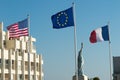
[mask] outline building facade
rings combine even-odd
[[[30,74],[30,80],[42,80],[43,76],[43,70],[42,68],[43,60],[41,55],[36,53],[36,49],[34,43],[35,41],[36,43],[36,39],[32,37],[29,38],[28,36],[24,36],[17,39],[9,39],[9,33],[4,31],[3,30],[3,23],[0,23],[0,80],[28,80]],[[29,54],[29,58],[28,56]]]
[[[116,56],[116,58],[114,55],[113,60],[113,80],[120,80],[120,56]]]

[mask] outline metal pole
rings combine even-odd
[[[74,23],[74,44],[75,56],[75,72],[76,80],[78,80],[78,74],[77,69],[78,71],[77,66],[77,42],[76,29],[76,22],[75,17],[76,19],[75,12],[75,4],[73,2],[72,6],[73,4],[73,11]]]
[[[30,80],[30,73],[31,75],[30,70],[31,70],[30,67],[30,16],[28,14],[27,18],[28,16],[28,36],[29,34],[28,39],[28,80]]]
[[[111,44],[110,37],[109,33],[110,35],[109,30],[109,21],[108,23],[108,29],[109,41],[109,57],[110,69],[110,80],[112,80],[112,56],[111,51],[111,47],[110,42]]]
[[[110,62],[112,62],[111,58],[112,60],[111,48],[110,44],[111,42],[109,40],[109,57],[110,69],[110,80],[112,80],[112,63]]]

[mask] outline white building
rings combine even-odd
[[[28,60],[28,36],[21,37],[18,39],[9,39],[9,35],[8,32],[4,32],[3,29],[3,23],[0,23],[0,80],[28,80],[28,74],[30,74],[30,79],[33,80],[42,80],[43,76],[42,66],[43,62],[42,57],[41,55],[36,53],[36,49],[35,48],[34,43],[36,40],[35,38],[31,37],[30,38],[29,52],[30,56],[30,65],[28,69],[28,65],[29,63]],[[30,71],[27,70],[30,69]]]

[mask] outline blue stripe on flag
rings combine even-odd
[[[108,25],[107,25],[103,27],[102,28],[102,36],[104,40],[105,41],[109,41],[109,34],[108,29]]]

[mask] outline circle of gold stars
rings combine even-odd
[[[68,21],[68,15],[64,12],[60,12],[62,13],[58,14],[57,19],[57,23],[58,25],[63,27],[63,26],[67,25]],[[60,18],[61,15],[64,15],[65,16],[65,20],[64,23],[61,23],[59,18]]]

